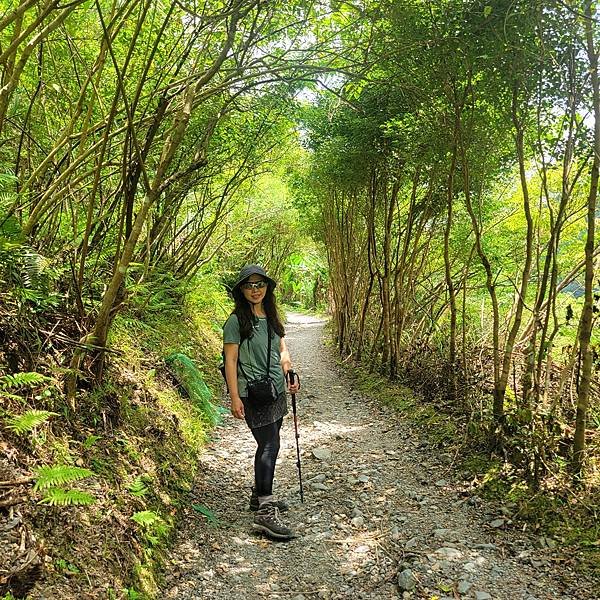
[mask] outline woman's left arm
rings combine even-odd
[[[292,368],[291,358],[284,338],[280,338],[280,363],[287,381],[287,375],[288,371]],[[290,393],[297,393],[299,389],[298,379],[293,385],[290,385],[288,380],[288,389]]]
[[[280,338],[280,360],[281,366],[284,372],[284,375],[287,375],[287,371],[291,369],[291,360],[289,352],[284,338]]]

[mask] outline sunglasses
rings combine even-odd
[[[246,290],[257,289],[262,289],[267,286],[267,282],[266,282],[262,280],[260,281],[252,282],[248,282],[244,283],[241,287]]]

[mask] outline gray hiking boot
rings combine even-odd
[[[262,532],[275,539],[285,540],[289,540],[296,537],[294,532],[280,520],[279,514],[279,510],[274,502],[268,502],[259,507],[255,515],[253,523],[253,530]]]
[[[252,511],[257,511],[259,507],[259,502],[258,495],[254,487],[252,487],[251,498],[250,497],[249,509]],[[276,505],[280,512],[286,512],[289,508],[288,504],[282,500],[273,500],[273,503]]]

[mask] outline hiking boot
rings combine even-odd
[[[259,507],[259,503],[258,496],[256,492],[254,487],[251,487],[252,491],[249,506],[250,511],[257,511]],[[274,500],[273,502],[281,512],[286,512],[289,508],[288,504],[282,500]]]
[[[254,517],[253,526],[253,530],[262,532],[275,539],[285,540],[289,540],[295,537],[295,533],[279,519],[279,510],[274,502],[268,502],[260,506]]]

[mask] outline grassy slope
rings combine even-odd
[[[11,407],[22,411],[34,407],[57,412],[47,423],[20,436],[5,430],[0,467],[0,480],[31,474],[41,465],[64,464],[90,469],[95,475],[67,486],[91,493],[97,501],[90,506],[40,506],[41,493],[29,485],[22,487],[27,500],[16,507],[32,537],[31,543],[41,558],[39,566],[13,578],[11,586],[0,586],[0,597],[33,597],[154,598],[162,551],[167,545],[177,519],[177,508],[187,501],[187,493],[194,479],[197,457],[210,433],[211,423],[179,388],[163,358],[172,352],[181,352],[193,359],[220,401],[220,377],[215,367],[221,346],[219,328],[225,300],[220,291],[205,285],[188,291],[151,286],[131,302],[126,311],[117,318],[111,333],[110,347],[117,352],[111,356],[102,387],[81,392],[74,407],[68,405],[62,395],[59,375],[43,387],[52,390],[49,396],[35,401],[39,388],[24,394],[26,406]]]

